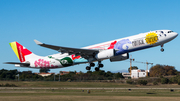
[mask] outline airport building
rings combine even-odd
[[[136,79],[140,77],[146,77],[146,70],[137,69],[133,69],[132,71],[131,69],[131,74],[129,73],[122,73],[122,74],[126,80],[127,79],[130,77],[133,79]],[[149,73],[149,69],[147,72]]]
[[[125,79],[129,79],[127,78],[131,77],[130,73],[127,73],[123,72],[122,74]]]
[[[133,69],[132,71],[131,69],[131,78],[136,78],[134,79],[141,77],[146,77],[146,73],[150,73],[149,72],[149,70],[146,72],[146,70],[137,69]]]

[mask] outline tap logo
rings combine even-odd
[[[158,41],[158,37],[156,33],[155,32],[151,32],[147,34],[145,38],[146,42],[146,43],[151,45],[156,43]]]
[[[57,61],[61,61],[59,62],[65,67],[73,65],[73,62],[71,58],[70,57],[66,57],[60,60]]]
[[[64,64],[68,64],[68,61],[66,60],[61,60],[61,63]]]

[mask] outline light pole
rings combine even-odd
[[[54,82],[55,80],[55,72],[54,74]]]
[[[61,70],[59,73],[59,83],[60,81],[60,76]]]

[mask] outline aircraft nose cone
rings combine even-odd
[[[174,32],[174,34],[173,32],[174,36],[173,34],[174,38],[178,36],[178,33]]]
[[[175,38],[178,36],[178,33],[174,32],[175,33],[171,33],[173,34],[172,37]]]
[[[178,33],[175,33],[175,37],[179,36],[178,35]]]

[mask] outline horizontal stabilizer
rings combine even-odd
[[[12,62],[6,62],[3,64],[10,64],[19,65],[21,67],[29,67],[30,65],[30,63],[24,63]]]

